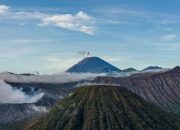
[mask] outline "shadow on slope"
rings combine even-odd
[[[36,118],[32,120],[19,123],[10,126],[6,130],[20,130],[18,129],[25,130],[120,130],[118,129],[127,130],[125,129],[132,130],[157,130],[155,129],[162,130],[173,130],[180,129],[180,119],[179,117],[163,111],[155,106],[151,104],[135,94],[124,88],[113,86],[100,86],[88,86],[80,87],[75,90],[71,96],[64,99],[53,107],[51,111],[42,117]]]

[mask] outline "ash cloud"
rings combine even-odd
[[[4,104],[8,103],[13,104],[30,103],[34,103],[41,99],[44,94],[45,93],[36,93],[33,95],[28,95],[22,91],[23,90],[13,88],[12,86],[6,83],[2,80],[0,80],[0,104]]]

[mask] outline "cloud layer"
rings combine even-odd
[[[13,74],[7,73],[0,73],[0,79],[4,79],[2,80],[10,82],[25,83],[61,83],[72,82],[79,81],[83,80],[92,79],[98,76],[103,76],[106,74],[100,74],[84,73],[77,74],[73,73],[75,74],[62,73],[51,75],[36,75],[26,76]]]
[[[62,14],[50,16],[46,17],[42,19],[43,23],[43,25],[51,25],[67,29],[72,30],[79,31],[84,33],[91,34],[91,35],[94,34],[93,19],[92,17],[91,17],[87,14],[81,11],[76,14],[72,15],[73,14]]]
[[[31,105],[31,108],[35,111],[40,113],[44,113],[48,112],[48,111],[47,107],[43,106],[41,106]]]
[[[36,12],[18,11],[12,11],[11,8],[5,5],[0,5],[0,15],[3,14],[6,19],[20,20],[22,22],[22,20],[26,21],[31,20],[35,20],[36,22],[38,21],[37,25],[44,26],[54,26],[62,28],[69,30],[77,31],[88,34],[93,35],[95,32],[94,18],[90,16],[86,13],[82,11],[80,11],[75,14],[57,14],[55,15],[46,13]],[[19,25],[21,26],[25,24],[25,23],[20,23]],[[5,14],[7,15],[4,15]]]
[[[15,104],[18,103],[32,103],[36,102],[41,99],[44,94],[43,93],[39,93],[32,96],[27,95],[23,92],[21,90],[12,88],[12,86],[6,83],[2,80],[0,80],[0,104],[9,103]]]
[[[0,14],[1,14],[5,13],[9,11],[9,7],[5,5],[0,5]]]

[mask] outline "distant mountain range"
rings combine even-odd
[[[156,104],[161,107],[163,108],[167,108],[167,110],[172,111],[173,111],[180,114],[180,67],[175,67],[174,69],[163,71],[154,72],[154,71],[146,73],[139,73],[135,74],[125,77],[113,77],[107,76],[99,77],[95,78],[93,82],[99,84],[99,83],[104,84],[115,84],[126,88],[139,95],[149,102]]]
[[[140,70],[141,71],[149,71],[160,70],[164,69],[162,67],[154,66],[150,66],[142,70]],[[121,71],[124,72],[134,72],[140,71],[138,70],[137,70],[134,68],[128,68]]]
[[[168,111],[180,115],[180,67],[176,67],[172,69],[162,69],[161,67],[153,66],[148,67],[142,71],[139,71],[133,68],[129,68],[124,70],[121,70],[116,67],[97,57],[89,57],[84,59],[66,71],[69,73],[64,73],[60,77],[58,74],[52,75],[36,75],[28,73],[22,74],[17,74],[8,72],[0,73],[0,79],[3,79],[6,83],[11,85],[12,88],[21,90],[27,94],[31,92],[31,90],[40,91],[44,93],[44,96],[39,101],[34,103],[16,104],[0,104],[0,127],[6,123],[10,123],[13,121],[17,121],[32,117],[41,114],[38,109],[44,108],[49,109],[53,105],[59,101],[63,97],[68,97],[69,93],[70,95],[76,87],[83,84],[93,84],[116,85],[120,87],[123,87],[138,95],[147,101],[166,111]],[[100,73],[111,73],[109,74],[98,74]],[[88,75],[92,72],[93,74]],[[81,73],[88,73],[84,74]]]
[[[71,67],[67,70],[64,72],[71,73],[97,73],[95,74],[100,73],[112,73],[125,72],[129,73],[127,72],[135,72],[139,71],[134,68],[129,68],[122,70],[114,66],[109,63],[98,57],[87,57],[80,61],[76,64]],[[162,67],[154,66],[150,66],[140,71],[147,71],[159,70],[163,69]],[[39,75],[39,72],[35,72],[38,74],[24,73],[20,74],[19,75],[27,76]],[[18,75],[17,73],[8,72],[4,72],[2,73],[6,73],[14,75]]]
[[[38,91],[40,90],[45,93],[42,99],[36,103],[30,104],[0,104],[0,110],[1,114],[0,119],[0,125],[4,123],[11,122],[17,120],[21,120],[30,116],[35,115],[40,115],[36,111],[32,111],[31,107],[32,105],[43,106],[49,108],[61,98],[59,97],[65,97],[69,95],[77,85],[82,84],[90,83],[101,84],[116,84],[124,87],[140,96],[144,99],[154,104],[155,104],[163,109],[165,109],[174,113],[180,114],[180,94],[179,96],[180,90],[180,67],[175,67],[177,68],[166,70],[166,71],[142,73],[136,73],[132,75],[124,77],[118,77],[100,76],[96,77],[93,81],[86,81],[88,80],[82,81],[83,80],[78,81],[65,83],[43,82],[18,82],[14,82],[14,80],[6,82],[14,88],[21,88],[24,92],[29,93],[33,89]],[[10,113],[12,114],[5,114]],[[27,76],[30,77],[32,76]]]
[[[121,71],[124,72],[134,72],[139,71],[133,68],[128,68]]]
[[[151,70],[164,69],[162,67],[154,66],[150,66],[144,69],[142,70],[144,71]]]
[[[15,123],[9,126],[4,130],[127,130],[125,129],[132,130],[165,130],[176,130],[180,129],[180,118],[177,116],[166,112],[151,104],[143,99],[137,95],[124,88],[113,86],[85,86],[76,89],[71,96],[61,101],[52,108],[49,113],[41,117],[30,120],[24,121],[20,123]]]
[[[66,72],[71,73],[109,73],[126,72],[132,72],[139,71],[133,68],[129,68],[122,70],[114,66],[109,63],[98,57],[88,57],[84,59],[79,62],[67,70],[66,71]],[[162,69],[161,67],[155,66],[150,66],[142,70],[144,71],[148,71],[153,70]]]

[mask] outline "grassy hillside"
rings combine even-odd
[[[172,115],[161,110],[155,106],[149,103],[140,97],[126,89],[113,86],[85,86],[77,88],[71,96],[65,99],[54,106],[52,110],[46,115],[42,117],[16,124],[10,126],[7,130],[176,130],[180,129],[180,118],[176,116]]]
[[[154,72],[135,74],[132,75],[127,77],[111,77],[107,76],[103,77],[97,77],[93,82],[97,83],[112,84],[116,84],[116,85],[124,87],[140,96],[144,99],[150,102],[159,106],[164,109],[180,115],[180,67],[174,67],[176,68],[167,71],[163,71],[154,73]]]

